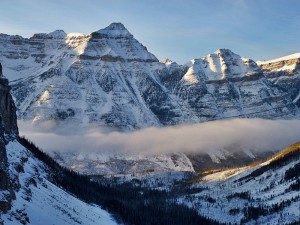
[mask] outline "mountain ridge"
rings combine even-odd
[[[200,181],[194,180],[193,188],[198,188],[202,191],[182,196],[182,202],[188,205],[196,205],[200,214],[205,215],[210,215],[209,217],[217,221],[221,221],[225,223],[242,224],[298,224],[300,216],[298,209],[300,202],[299,190],[300,182],[298,177],[299,173],[300,143],[298,142],[284,149],[268,160],[245,167],[229,169],[221,171],[211,171],[210,174],[202,174]]]
[[[300,106],[300,53],[296,53],[291,55],[290,55],[276,59],[267,61],[262,61],[258,62],[268,80],[282,90],[288,93],[292,100],[295,105]]]
[[[67,35],[62,31],[55,31],[41,36],[51,36],[54,32],[58,38],[44,39],[38,35],[34,38],[15,41],[2,39],[3,44],[10,45],[12,50],[8,52],[0,49],[1,59],[8,70],[8,77],[12,76],[13,95],[17,103],[19,118],[35,122],[40,121],[55,120],[59,122],[74,118],[78,115],[77,120],[84,124],[96,123],[126,130],[134,130],[151,126],[160,126],[200,122],[210,120],[234,117],[249,117],[286,118],[299,116],[299,111],[286,95],[266,81],[262,71],[252,60],[243,58],[227,49],[219,49],[214,53],[202,58],[196,59],[185,65],[179,65],[175,63],[160,63],[156,57],[147,51],[146,47],[139,43],[121,23],[113,23],[107,27],[94,32],[88,35],[71,34]],[[55,99],[54,93],[61,95],[60,99],[66,98],[81,106],[76,108],[64,103],[58,103],[63,100]],[[129,103],[131,110],[124,109],[123,105]],[[10,59],[21,59],[18,64]],[[53,98],[52,103],[46,104],[49,98]],[[44,87],[37,89],[37,83]],[[250,85],[253,91],[246,87]],[[52,94],[50,90],[57,90]],[[253,108],[254,103],[259,106]],[[27,45],[32,46],[28,50]],[[253,95],[262,95],[257,97]]]

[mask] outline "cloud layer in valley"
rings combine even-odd
[[[279,150],[292,143],[300,140],[300,120],[273,120],[251,119],[235,119],[231,120],[225,120],[208,122],[192,125],[187,125],[159,128],[149,128],[133,132],[128,132],[108,131],[107,129],[83,128],[74,132],[74,128],[53,130],[49,128],[32,126],[30,123],[19,121],[20,132],[22,136],[26,136],[45,151],[88,151],[99,152],[103,151],[151,153],[149,154],[180,152],[194,152],[201,153],[223,149],[267,151],[272,150]]]

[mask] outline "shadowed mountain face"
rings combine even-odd
[[[205,57],[192,60],[182,67],[171,61],[160,63],[155,56],[147,51],[147,48],[137,41],[121,23],[114,23],[105,28],[87,35],[75,33],[66,34],[62,31],[56,31],[46,34],[36,34],[28,39],[18,36],[0,35],[0,44],[5,47],[0,48],[1,60],[5,66],[5,71],[12,83],[13,94],[18,110],[18,118],[37,123],[50,120],[65,124],[74,123],[81,125],[107,126],[125,131],[154,126],[158,127],[168,125],[192,123],[217,119],[238,117],[283,118],[290,118],[299,116],[299,110],[291,100],[287,92],[277,88],[264,75],[261,69],[252,60],[243,58],[227,49],[221,49]]]

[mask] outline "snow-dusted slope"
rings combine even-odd
[[[7,142],[14,140],[18,135],[18,130],[16,113],[16,109],[12,98],[10,94],[10,86],[8,85],[8,81],[3,75],[1,70],[0,72],[0,213],[5,212],[11,208],[11,203],[15,196],[12,180],[10,178],[10,174],[8,168],[9,164],[6,151],[6,146]]]
[[[162,154],[152,154],[122,153],[113,153],[105,152],[101,153],[97,152],[80,152],[74,151],[72,152],[58,152],[52,154],[53,158],[63,166],[65,166],[81,174],[94,175],[102,175],[106,176],[115,175],[120,175],[124,176],[128,175],[132,175],[136,176],[141,175],[146,175],[150,173],[159,173],[175,171],[195,172],[193,166],[188,157],[184,153]]]
[[[271,60],[257,61],[257,64],[260,65],[264,65],[274,63],[285,61],[291,60],[298,59],[300,58],[300,53],[296,53],[289,55],[275,59]]]
[[[16,199],[12,201],[12,207],[7,213],[0,215],[0,224],[1,220],[5,225],[26,224],[32,224],[36,225],[40,224],[49,225],[57,224],[62,225],[80,224],[91,225],[102,224],[104,225],[117,224],[108,213],[98,206],[90,205],[81,201],[74,196],[58,187],[49,181],[49,173],[47,167],[35,157],[24,147],[16,141],[12,141],[6,146],[9,165],[9,172],[13,181],[19,185],[16,191],[15,190]]]
[[[300,198],[299,191],[300,183],[299,179],[300,151],[300,142],[286,149],[273,158],[263,163],[253,166],[246,167],[227,170],[210,174],[201,178],[202,181],[194,184],[194,188],[201,190],[189,195],[184,196],[180,201],[192,207],[198,209],[199,213],[220,222],[239,224],[298,224],[300,220]]]
[[[274,84],[278,87],[285,91],[289,93],[289,95],[295,104],[299,107],[300,105],[300,53],[295,53],[295,54],[268,61],[261,61],[257,62],[258,64],[264,71],[265,76]]]

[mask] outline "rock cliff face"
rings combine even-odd
[[[0,124],[0,213],[8,210],[11,206],[10,202],[14,198],[14,194],[8,171],[8,166],[6,148],[6,144],[11,140],[17,137],[18,133],[17,121],[16,114],[16,110],[12,98],[10,94],[10,88],[8,84],[8,80],[3,77],[2,71],[2,67],[1,65],[0,78],[0,119],[1,117]]]
[[[3,212],[7,211],[10,207],[10,203],[13,196],[13,193],[11,187],[11,183],[9,179],[8,168],[7,156],[6,151],[5,142],[4,131],[3,126],[1,126],[0,131],[1,132],[0,139],[0,215],[2,211]]]
[[[259,65],[264,72],[266,78],[282,90],[288,93],[290,97],[293,101],[299,108],[300,104],[300,54],[296,53],[291,55],[273,60],[267,61],[262,61],[258,62]]]
[[[62,124],[74,123],[82,125],[107,126],[123,130],[134,130],[146,127],[193,123],[210,120],[237,117],[286,118],[299,116],[299,111],[286,92],[279,89],[266,79],[261,69],[252,60],[243,58],[227,49],[221,49],[205,57],[192,60],[185,65],[181,66],[169,60],[161,62],[133,37],[121,23],[114,23],[107,27],[87,35],[75,33],[67,34],[60,30],[45,34],[36,34],[28,39],[17,36],[0,35],[0,44],[7,47],[0,48],[0,55],[12,84],[12,91],[18,110],[18,118],[32,121],[36,123],[51,120]]]
[[[2,124],[4,130],[7,135],[12,136],[18,135],[18,129],[17,122],[16,109],[14,103],[14,102],[10,93],[10,86],[8,85],[8,81],[5,77],[0,77],[0,97],[1,95],[0,102],[0,112]]]

